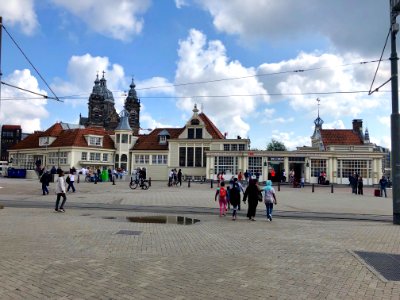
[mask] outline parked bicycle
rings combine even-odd
[[[129,187],[132,189],[136,189],[138,186],[144,190],[146,190],[150,187],[149,186],[146,180],[138,179],[133,180],[131,177],[131,180],[129,184]]]

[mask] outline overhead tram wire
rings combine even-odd
[[[3,81],[1,81],[1,84],[14,88],[21,90],[25,92],[31,93],[39,96],[43,97],[43,99],[52,99],[56,100],[58,99],[53,98],[55,97],[50,97],[46,95],[29,90],[23,88],[7,83]],[[60,100],[58,100],[58,101],[62,101]],[[37,98],[40,99],[42,98]]]
[[[257,74],[253,75],[244,76],[240,77],[224,78],[214,80],[193,82],[183,83],[179,83],[167,85],[147,87],[140,88],[136,88],[136,90],[143,90],[158,89],[162,88],[189,85],[200,84],[217,82],[233,80],[237,80],[255,77],[270,76],[291,73],[302,73],[310,71],[313,71],[321,69],[330,69],[344,67],[354,65],[366,65],[366,64],[378,62],[380,60],[372,60],[368,61],[363,61],[351,63],[344,64],[335,66],[327,66],[314,68],[304,69],[291,70],[278,72]],[[89,97],[88,94],[78,94],[74,95],[70,95],[57,97],[60,99],[72,98],[75,99],[82,97]],[[126,92],[121,90],[114,90],[111,92],[115,93]],[[149,96],[149,97],[143,96],[139,98],[156,98]],[[381,61],[389,61],[389,59],[385,59]],[[175,97],[168,97],[171,98],[177,98]],[[163,98],[168,98],[167,96]],[[183,98],[188,98],[187,96]]]
[[[57,96],[43,77],[38,70],[33,64],[12,36],[8,31],[4,25],[1,25],[4,30],[16,46],[25,58],[45,84],[54,96],[55,97],[48,97],[49,99],[53,99],[57,101],[62,102]],[[3,82],[2,83],[3,85]]]
[[[389,37],[392,31],[392,28],[390,27],[385,41],[377,67],[372,81],[371,84],[368,94],[369,95],[373,94],[373,93],[378,91],[378,90],[392,80],[391,79],[391,78],[389,79],[378,87],[373,90],[372,89],[374,83],[381,63],[384,52],[386,48]]]
[[[368,94],[368,90],[359,90],[357,91],[339,91],[317,92],[291,93],[270,93],[248,94],[241,94],[219,95],[202,95],[180,96],[145,96],[140,98],[151,99],[175,99],[198,98],[218,98],[241,97],[246,97],[269,96],[296,96],[319,95],[323,95],[346,94]],[[24,97],[26,98],[18,97],[9,97],[7,98],[3,98],[3,100],[36,100],[42,98],[32,97]],[[85,100],[88,98],[85,96],[80,96],[78,97],[67,97],[72,100],[79,99]],[[383,93],[388,93],[391,91],[387,91],[376,91]]]

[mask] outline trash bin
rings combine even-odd
[[[101,174],[101,179],[103,182],[107,182],[109,180],[108,175],[108,170],[103,170]]]
[[[21,169],[9,168],[8,171],[8,177],[11,178],[26,178],[26,169]]]

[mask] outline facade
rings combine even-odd
[[[45,131],[36,132],[9,149],[9,156],[13,167],[29,169],[34,173],[35,163],[39,161],[47,168],[54,166],[67,170],[74,166],[77,169],[84,167],[107,169],[123,169],[129,173],[138,168],[145,168],[147,176],[155,180],[167,180],[171,169],[181,169],[184,176],[193,179],[216,179],[217,173],[224,172],[227,179],[247,170],[254,175],[259,175],[260,180],[283,181],[283,171],[288,181],[289,170],[293,170],[297,181],[303,177],[306,183],[317,183],[321,173],[326,173],[326,182],[338,184],[349,184],[349,174],[357,173],[362,176],[365,185],[377,184],[385,171],[388,154],[383,148],[370,143],[368,130],[363,131],[362,120],[358,119],[353,120],[353,128],[341,130],[333,129],[323,129],[323,120],[318,116],[314,122],[315,126],[310,147],[300,147],[293,151],[249,151],[250,139],[227,139],[207,116],[194,106],[192,117],[180,128],[156,128],[148,134],[139,134],[140,124],[140,101],[137,96],[133,79],[125,102],[124,109],[119,115],[115,111],[112,93],[107,88],[103,72],[103,79],[96,78],[92,93],[89,99],[89,118],[80,118],[80,125],[57,123]]]
[[[22,137],[22,130],[20,125],[2,125],[1,132],[1,154],[0,161],[9,161],[9,158],[8,151],[11,146],[16,144],[21,141]]]

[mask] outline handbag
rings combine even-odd
[[[258,191],[257,198],[258,196],[258,201],[261,202],[263,201],[263,199],[261,191]]]

